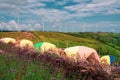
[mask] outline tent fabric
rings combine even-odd
[[[94,55],[93,56],[96,60],[100,62],[100,59],[96,51],[96,50],[93,49],[85,46],[75,46],[67,48],[64,50],[67,56],[71,58],[73,57],[74,60],[75,58],[75,62],[77,59],[77,61],[86,60],[90,55]]]
[[[84,46],[80,46],[78,52],[78,59],[80,60],[84,60],[88,58],[89,56],[93,56],[93,58],[94,58],[98,61],[100,62],[100,58],[99,58],[98,54],[95,49],[88,47]]]
[[[6,43],[6,44],[10,42],[13,43],[17,42],[16,41],[16,39],[8,37],[4,38],[2,38],[1,37],[0,42]]]
[[[73,46],[75,47],[71,47],[64,49],[65,54],[66,52],[67,57],[74,60],[75,61],[77,61],[77,55],[79,48],[79,46]]]
[[[102,56],[101,59],[101,63],[110,65],[111,64],[115,61],[115,57],[111,55],[104,55],[106,56]]]
[[[41,46],[42,46],[44,42],[41,42],[34,44],[34,47],[37,48],[41,48]]]
[[[74,46],[76,47],[70,47],[65,49],[64,51],[67,53],[68,52],[72,52],[77,53],[79,49],[79,46]]]
[[[24,47],[28,46],[29,47],[33,47],[33,42],[29,40],[25,39],[20,39],[22,40],[18,40],[16,43],[16,45],[20,47]]]
[[[51,49],[52,50],[56,48],[56,45],[53,44],[48,42],[40,42],[35,44],[34,43],[34,47],[35,47],[37,51],[43,52],[47,51]]]
[[[115,57],[111,55],[110,56],[110,64],[111,64],[115,61]]]

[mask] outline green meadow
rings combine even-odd
[[[35,60],[33,60],[33,55],[25,56],[27,55],[23,55],[20,53],[27,53],[27,51],[26,50],[22,50],[16,49],[16,50],[8,45],[6,45],[0,44],[0,50],[9,50],[6,52],[0,52],[0,79],[3,80],[78,80],[86,80],[88,76],[88,78],[95,78],[95,80],[113,80],[108,77],[112,76],[106,73],[107,72],[102,71],[102,68],[97,69],[98,67],[98,65],[82,64],[82,63],[80,64],[85,66],[88,65],[90,65],[89,70],[88,67],[80,67],[81,72],[82,73],[78,74],[78,66],[77,64],[66,61],[61,60],[55,55],[50,56],[48,55],[42,55],[42,57],[35,57]],[[105,55],[113,55],[117,58],[117,62],[119,62],[120,60],[120,34],[114,33],[107,33],[103,32],[91,33],[87,32],[83,33],[73,33],[53,32],[44,32],[32,31],[30,32],[4,32],[0,33],[0,38],[7,37],[11,37],[17,39],[17,40],[22,39],[28,39],[32,41],[35,45],[35,43],[43,41],[52,43],[61,48],[66,48],[72,46],[78,46],[78,45],[82,46],[86,46],[94,48],[98,53],[100,56]],[[120,77],[120,75],[111,75],[113,76],[112,78],[116,77]],[[85,69],[89,72],[82,72],[82,69]],[[21,54],[20,55],[19,57],[17,54]],[[58,63],[59,61],[60,65],[58,65]],[[32,60],[31,58],[32,56]],[[96,69],[96,73],[95,71]],[[96,75],[96,79],[95,77]]]

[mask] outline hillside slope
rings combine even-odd
[[[106,33],[69,33],[53,32],[40,32],[34,31],[36,32],[4,32],[1,34],[0,32],[0,38],[5,37],[10,37],[14,38],[18,40],[21,39],[25,39],[23,38],[33,41],[34,44],[38,42],[43,41],[50,42],[54,44],[58,47],[64,48],[72,46],[82,45],[86,46],[91,47],[97,50],[97,51],[100,55],[111,54],[115,56],[120,59],[120,42],[117,40],[120,40],[120,34]]]

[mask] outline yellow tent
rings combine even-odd
[[[16,41],[16,39],[8,37],[4,38],[2,38],[1,37],[0,42],[7,43],[5,44],[12,42],[10,43],[15,43]]]
[[[28,46],[29,47],[33,47],[33,42],[29,40],[25,39],[21,39],[23,40],[18,40],[16,43],[16,45],[20,47],[24,47]]]
[[[106,56],[101,57],[101,63],[105,64],[109,64],[110,66],[110,57],[108,55]]]

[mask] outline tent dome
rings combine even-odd
[[[115,61],[115,57],[112,55],[105,55],[101,57],[101,63],[105,64],[109,64],[109,65],[113,63]]]
[[[100,62],[100,59],[96,51],[97,50],[95,50],[92,48],[84,46],[75,46],[67,48],[64,50],[67,56],[71,58],[74,58],[76,62],[77,61],[86,60],[88,57],[92,55],[94,59],[95,59]]]
[[[16,43],[17,46],[22,47],[28,46],[29,47],[33,47],[33,42],[29,40],[25,39],[21,39],[22,40],[18,40]]]
[[[16,39],[8,37],[4,37],[6,38],[2,38],[1,37],[0,42],[7,43],[5,44],[10,43],[15,43],[16,41]]]
[[[38,51],[42,52],[47,51],[51,49],[52,49],[52,50],[56,48],[56,45],[53,44],[48,42],[39,42],[35,44],[34,43],[34,48]]]

